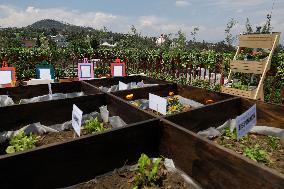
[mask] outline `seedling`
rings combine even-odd
[[[84,128],[88,131],[86,132],[91,133],[93,134],[97,132],[101,132],[107,130],[104,127],[103,123],[99,122],[97,118],[93,119],[95,118],[91,118],[90,120],[86,121],[85,126],[84,124]]]
[[[268,145],[274,150],[279,148],[280,146],[280,139],[277,137],[272,136],[268,136]]]
[[[26,135],[24,131],[20,131],[19,133],[11,138],[9,142],[10,145],[7,147],[6,152],[7,153],[9,154],[21,151],[23,151],[35,148],[36,147],[36,143],[39,139],[41,137],[32,134],[31,132],[29,135]]]
[[[160,163],[162,159],[160,158],[157,159],[153,162],[151,162],[151,160],[147,155],[143,154],[142,154],[138,161],[138,164],[135,177],[135,185],[131,188],[133,189],[137,189],[142,187],[143,186],[155,186],[158,179],[157,173],[158,173]]]
[[[244,155],[257,162],[264,163],[264,164],[268,164],[270,162],[268,158],[268,154],[266,150],[262,149],[257,143],[253,148],[245,148],[244,153]]]

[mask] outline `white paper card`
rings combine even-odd
[[[12,71],[1,70],[0,73],[0,84],[11,84],[12,80]]]
[[[81,128],[82,118],[83,114],[82,110],[81,110],[74,104],[73,103],[72,119],[72,126],[74,129],[77,135],[80,136]]]
[[[39,69],[39,78],[42,79],[46,79],[51,80],[51,73],[50,69],[41,69],[43,68]]]
[[[89,66],[85,65],[87,66],[81,65],[80,69],[81,67],[81,77],[84,78],[91,78],[91,66],[87,65]]]
[[[127,90],[128,86],[128,85],[120,81],[119,82],[119,90]]]
[[[166,115],[167,111],[166,112],[167,106],[167,99],[161,97],[153,94],[149,93],[149,108],[158,112],[164,115]]]
[[[51,83],[48,83],[49,95],[52,95],[52,92]]]
[[[123,76],[123,66],[114,66],[114,75],[112,76],[116,77],[120,77]]]
[[[241,115],[236,118],[236,123],[237,135],[237,139],[239,139],[247,134],[252,128],[252,127],[256,125],[257,119],[256,109],[256,105],[255,105]]]

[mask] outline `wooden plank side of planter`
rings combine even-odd
[[[174,123],[179,125],[188,130],[195,132],[201,131],[209,128],[210,127],[216,127],[221,125],[229,119],[233,119],[234,118],[241,113],[241,109],[240,104],[241,104],[241,100],[239,97],[235,97],[237,98],[230,99],[210,105],[192,110],[192,111],[176,114],[171,116],[167,116],[166,119]]]
[[[52,188],[63,187],[73,185],[81,182],[85,182],[105,173],[112,171],[116,168],[122,167],[126,164],[131,164],[137,162],[141,154],[144,153],[151,157],[158,157],[158,146],[160,129],[159,120],[152,120],[136,125],[132,125],[128,127],[96,135],[82,137],[69,142],[65,142],[55,145],[51,145],[27,152],[20,153],[4,157],[0,157],[0,165],[1,169],[0,176],[6,179],[1,179],[0,188]]]
[[[160,150],[160,155],[174,159],[175,165],[181,169],[201,184],[202,187],[208,189],[224,189],[241,188],[258,189],[262,188],[277,189],[283,189],[284,183],[284,176],[274,171],[263,166],[261,166],[252,161],[225,148],[221,147],[210,141],[204,139],[191,132],[184,129],[176,125],[166,121],[162,128],[162,132]]]
[[[39,85],[23,86],[8,88],[0,88],[0,95],[9,95],[14,101],[18,101],[22,99],[32,98],[38,96],[47,95],[49,92],[48,85],[46,84],[42,85]]]
[[[46,95],[49,93],[48,85],[47,84],[44,84],[40,85],[22,86],[10,88],[0,88],[0,95],[8,95],[15,101],[19,101],[22,99],[27,99],[39,96]],[[52,92],[55,93],[68,93],[79,92],[83,91],[87,94],[96,94],[100,92],[97,88],[92,88],[88,86],[82,82],[78,81],[74,81],[76,82],[62,83],[55,83],[51,84],[52,86]]]
[[[72,112],[73,104],[76,104],[84,113],[89,113],[93,111],[99,111],[99,107],[106,104],[106,98],[104,94],[96,94],[98,95],[82,96],[82,97],[63,99],[50,101],[46,101],[38,103],[34,103],[10,106],[0,108],[0,118],[1,122],[0,131],[7,131],[13,129],[13,130],[31,123],[42,122],[40,123],[47,126],[49,125],[61,123],[71,120],[72,116],[71,117]]]
[[[150,93],[161,96],[168,96],[171,91],[175,93],[176,95],[177,91],[177,85],[175,84],[170,84],[166,85],[161,85],[149,87],[133,89],[120,91],[113,92],[112,94],[125,100],[126,100],[126,96],[130,94],[133,94],[133,100],[140,99],[148,99],[149,97],[149,93]]]
[[[182,96],[186,98],[194,100],[203,104],[206,104],[207,99],[208,100],[212,100],[215,102],[221,101],[226,99],[233,98],[233,96],[226,94],[209,91],[208,90],[190,86],[184,86],[178,85],[178,89],[177,94]]]
[[[257,125],[262,126],[268,126],[280,128],[284,128],[284,106],[265,103],[260,101],[252,100],[241,98],[235,97],[237,98],[230,99],[214,104],[204,107],[195,109],[191,111],[170,116],[165,117],[166,119],[183,127],[184,128],[194,132],[205,130],[211,127],[216,127],[221,125],[227,120],[236,118],[237,116],[246,111],[255,104],[257,105]]]
[[[73,104],[75,104],[82,110],[85,115],[94,111],[99,111],[99,106],[107,105],[111,115],[121,116],[127,124],[133,123],[150,119],[153,117],[127,104],[124,104],[121,100],[106,94],[99,94],[95,95],[92,95],[73,98],[42,102],[38,103],[18,105],[14,106],[9,106],[0,108],[0,118],[1,122],[0,131],[14,130],[31,123],[41,122],[41,124],[48,126],[54,124],[65,123],[63,122],[71,120],[71,116],[72,112]]]
[[[280,128],[284,129],[284,106],[282,105],[278,105],[269,103],[265,103],[261,101],[252,100],[246,99],[242,99],[241,102],[241,109],[243,113],[245,111],[255,104],[257,105],[257,125],[264,126],[268,126]]]
[[[258,34],[240,35],[239,38],[239,45],[240,47],[255,48],[268,48],[268,49],[272,48],[275,38],[278,33],[274,33],[276,34]],[[277,43],[278,45],[278,42]]]
[[[149,77],[141,76],[137,75],[139,76],[131,76],[121,77],[105,78],[101,79],[87,80],[85,82],[89,83],[97,87],[102,87],[100,86],[109,87],[113,85],[118,85],[119,81],[126,83],[135,82],[140,82],[143,80],[144,83],[151,84],[166,84],[171,83],[162,80],[150,78]]]
[[[52,92],[55,93],[64,93],[64,94],[68,93],[79,92],[83,92],[88,95],[91,94],[96,94],[101,92],[98,89],[94,88],[91,87],[82,82],[78,81],[73,81],[75,82],[58,83],[53,83],[52,86]]]
[[[267,61],[267,59],[263,59],[262,61],[254,61],[236,60],[231,60],[230,66],[232,71],[235,72],[247,73],[262,74],[264,70],[264,66]]]

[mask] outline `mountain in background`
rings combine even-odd
[[[94,30],[93,28],[89,27],[87,27],[77,26],[62,22],[50,19],[45,19],[36,22],[26,27],[29,28],[30,28],[38,30],[53,30],[55,29],[57,31],[72,31],[89,30]]]

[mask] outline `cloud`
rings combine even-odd
[[[126,23],[128,18],[121,16],[103,12],[81,12],[77,10],[71,10],[64,8],[52,8],[42,9],[30,6],[24,9],[20,9],[13,7],[5,5],[0,5],[0,12],[2,13],[0,16],[0,27],[21,27],[29,25],[37,21],[44,19],[52,19],[62,21],[76,25],[83,26],[89,26],[97,28],[102,28],[105,26],[109,28],[113,25],[117,25],[117,27]]]
[[[185,7],[190,5],[190,2],[189,2],[185,0],[178,0],[176,1],[175,2],[175,6],[180,7]]]

